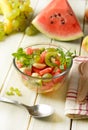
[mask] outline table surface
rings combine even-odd
[[[21,102],[25,104],[31,105],[41,103],[45,103],[50,105],[54,107],[55,112],[51,117],[43,119],[36,119],[30,116],[28,112],[25,108],[21,108],[16,106],[0,102],[0,130],[50,130],[59,130],[57,129],[64,130],[87,130],[88,128],[88,120],[71,120],[67,117],[64,114],[65,103],[66,95],[66,87],[63,87],[59,90],[55,92],[48,94],[44,95],[40,94],[37,94],[31,90],[25,87],[21,80],[18,76],[16,71],[14,68],[12,61],[13,57],[12,58],[12,53],[16,51],[19,46],[23,47],[29,45],[33,43],[37,43],[37,41],[43,42],[54,42],[63,46],[67,48],[67,49],[71,49],[72,51],[76,50],[77,51],[77,55],[87,56],[88,54],[81,47],[82,38],[75,40],[71,42],[65,42],[55,41],[51,39],[40,33],[38,35],[32,36],[28,36],[23,33],[19,33],[8,36],[4,41],[0,42],[0,92],[1,96],[7,97]],[[86,0],[68,0],[77,17],[79,21],[85,36],[88,34],[88,23],[84,18],[84,12],[88,5],[88,1]],[[31,4],[35,12],[35,15],[39,13],[51,0],[31,0]],[[8,91],[11,86],[15,87],[20,89],[22,93],[22,96],[18,96],[16,95],[12,96],[8,96],[6,95],[6,91]]]

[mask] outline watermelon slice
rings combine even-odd
[[[49,3],[47,7],[46,7],[33,19],[32,23],[38,30],[46,35],[51,38],[54,39],[62,41],[68,41],[77,39],[83,36],[83,32],[82,31],[79,23],[70,5],[67,0],[52,0],[51,3]]]

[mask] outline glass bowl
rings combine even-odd
[[[19,62],[19,56],[17,58],[17,53],[13,53],[12,55],[16,58],[13,59],[13,63],[16,69],[19,73],[23,82],[28,88],[33,90],[37,92],[38,93],[44,93],[54,91],[60,88],[63,84],[70,69],[72,65],[72,56],[67,56],[71,53],[68,53],[69,51],[58,45],[49,43],[41,43],[37,44],[33,44],[30,46],[23,48],[22,48],[18,49],[19,55],[21,50],[22,49],[24,50],[27,55],[33,55],[29,61],[30,65],[26,67],[20,63],[26,58],[23,58],[21,57]],[[47,50],[50,51],[47,57],[49,58],[46,58]],[[57,56],[55,52],[56,50],[59,50],[59,52]],[[41,56],[42,53],[45,57],[41,58]],[[57,62],[55,61],[59,59],[59,62]],[[41,54],[40,55],[40,51],[37,50],[41,50],[41,53]],[[45,50],[45,55],[43,54],[44,52]],[[44,72],[43,74],[39,72]],[[42,59],[42,62],[41,60],[39,59]],[[48,65],[46,65],[47,62]],[[30,69],[31,71],[31,72],[29,71]],[[37,67],[36,65],[37,62]],[[46,60],[48,59],[48,61]],[[68,62],[69,60],[69,64]],[[53,65],[52,63],[53,61]],[[44,64],[42,65],[40,64]],[[45,67],[44,65],[45,64]]]

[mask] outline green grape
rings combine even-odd
[[[7,15],[7,19],[12,20],[16,18],[16,17],[20,15],[20,10],[18,9],[14,9],[16,10],[12,10],[12,12],[11,12]]]
[[[0,41],[4,39],[5,35],[4,29],[4,25],[3,22],[0,22]]]
[[[31,24],[30,26],[26,28],[25,33],[30,36],[32,35],[36,35],[39,31]]]
[[[16,19],[15,18],[12,22],[12,25],[15,31],[19,31],[17,30],[19,26],[19,21]]]

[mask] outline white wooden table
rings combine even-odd
[[[36,95],[36,93],[26,88],[19,77],[18,76],[16,71],[13,66],[12,62],[13,56],[12,58],[12,53],[16,51],[18,47],[22,46],[23,47],[33,43],[37,43],[37,41],[55,42],[56,43],[66,47],[68,49],[76,50],[78,55],[83,55],[87,56],[88,54],[81,48],[81,44],[82,38],[79,39],[71,42],[64,42],[54,41],[42,34],[41,33],[35,36],[29,36],[23,34],[23,33],[19,33],[17,34],[11,35],[7,37],[4,41],[0,42],[0,94],[5,97],[20,101],[26,104],[31,105],[39,103],[44,103],[49,104],[54,107],[55,111],[54,115],[48,118],[44,119],[37,119],[30,117],[26,109],[0,102],[0,130],[88,130],[88,120],[70,120],[67,116],[66,118],[64,114],[64,110],[66,95],[66,88],[65,86],[61,88],[57,91],[50,94],[43,95],[41,94]],[[72,7],[80,22],[80,24],[84,32],[84,36],[88,34],[88,23],[84,21],[84,15],[85,9],[88,5],[88,1],[86,0],[68,0]],[[31,0],[32,7],[33,7],[35,11],[35,15],[43,9],[51,0]],[[6,91],[8,91],[11,86],[16,87],[20,89],[22,93],[22,96],[8,96],[6,95]]]

